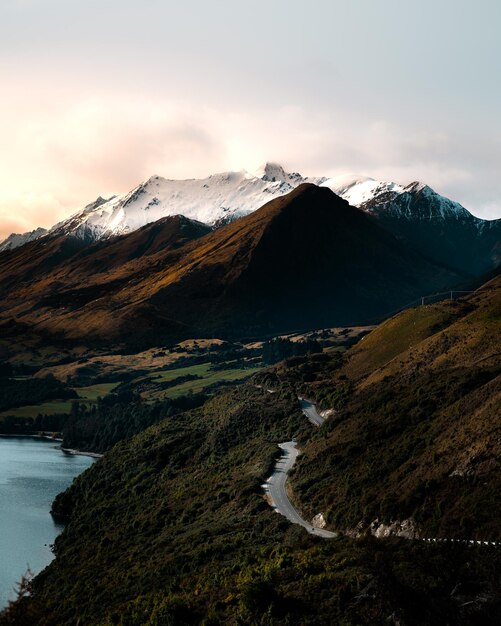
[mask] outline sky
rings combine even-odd
[[[246,169],[252,171],[265,161],[279,161],[286,169],[315,177],[354,173],[405,184],[419,179],[484,218],[501,217],[501,3],[497,0],[315,0],[256,0],[252,2],[185,0],[0,0],[0,237],[53,224],[98,197],[126,192],[155,173],[168,178],[202,177],[218,171]]]

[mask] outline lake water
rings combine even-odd
[[[14,588],[28,567],[35,573],[39,573],[54,557],[49,547],[64,527],[54,522],[50,514],[51,505],[56,495],[67,488],[75,477],[92,464],[93,459],[85,456],[67,454],[58,449],[57,442],[39,439],[0,436],[0,609],[7,605],[8,600],[15,597]]]

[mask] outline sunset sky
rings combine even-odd
[[[218,171],[256,167],[267,159],[280,162],[285,168],[308,175],[329,176],[351,172],[404,183],[419,179],[483,217],[501,217],[501,36],[501,3],[497,0],[423,0],[416,2],[397,0],[274,0],[247,2],[185,0],[179,3],[162,0],[2,0],[0,7],[0,238],[41,225],[47,227],[101,195],[121,194],[155,173],[169,178],[203,176]]]

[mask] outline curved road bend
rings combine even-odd
[[[308,522],[304,520],[289,500],[286,490],[287,473],[293,466],[299,453],[295,441],[290,441],[278,445],[283,452],[280,458],[277,462],[273,473],[264,486],[270,497],[271,503],[275,510],[287,518],[290,522],[301,525],[311,534],[326,538],[336,537],[337,533],[314,527]]]
[[[320,427],[324,423],[325,419],[318,412],[315,405],[311,402],[301,397],[298,397],[301,409],[303,413],[308,419],[311,423],[318,427]]]

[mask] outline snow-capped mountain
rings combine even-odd
[[[103,342],[134,342],[168,345],[175,339],[191,337],[250,337],[272,332],[360,322],[397,308],[425,293],[455,285],[462,277],[460,273],[423,257],[419,251],[396,240],[369,215],[351,206],[328,189],[306,183],[266,203],[255,212],[215,229],[181,216],[165,217],[125,235],[88,245],[76,238],[63,235],[39,239],[13,252],[8,263],[0,264],[0,286],[9,296],[0,301],[0,325],[14,313],[21,328],[37,326],[37,332],[56,332],[80,341],[87,336]]]
[[[320,185],[327,187],[346,200],[353,206],[359,207],[364,203],[388,193],[401,193],[405,188],[396,183],[379,181],[369,177],[350,174],[327,179]]]
[[[254,211],[274,197],[285,194],[301,183],[305,182],[320,183],[325,179],[307,179],[296,173],[286,173],[279,164],[267,163],[255,173],[250,173],[244,170],[237,172],[226,172],[212,175],[204,179],[170,180],[155,175],[126,194],[105,200],[101,198],[86,207],[80,212],[57,224],[51,229],[51,233],[66,233],[91,241],[115,235],[125,234],[164,217],[181,214],[190,219],[212,225],[217,225],[228,222]]]
[[[13,249],[21,246],[40,237],[49,231],[45,229],[40,227],[32,231],[21,234],[13,233],[7,237],[7,238],[0,242],[0,252]]]
[[[375,193],[373,197],[363,202],[358,206],[374,214],[388,213],[409,219],[434,220],[438,219],[447,220],[465,221],[482,228],[492,222],[475,217],[459,203],[439,194],[426,184],[415,181],[403,187],[391,189],[387,191]]]
[[[489,221],[474,217],[460,204],[442,196],[425,184],[414,182],[408,185],[382,181],[360,175],[346,175],[333,178],[307,178],[298,173],[288,173],[277,163],[267,163],[253,174],[245,171],[217,173],[203,179],[172,180],[153,176],[127,193],[106,199],[100,197],[69,218],[53,226],[48,233],[42,228],[23,235],[12,235],[0,244],[0,251],[12,249],[43,235],[66,235],[86,243],[132,232],[148,224],[169,216],[181,215],[216,228],[252,212],[273,198],[286,194],[301,183],[308,182],[329,188],[351,204],[371,214],[396,236],[430,255],[435,260],[478,271],[499,264],[501,254],[499,245],[501,220]],[[483,260],[477,264],[476,258]]]
[[[358,207],[372,215],[398,238],[419,250],[431,259],[474,275],[486,272],[499,265],[501,261],[501,220],[484,220],[474,216],[460,204],[440,195],[427,185],[419,182],[413,182],[405,186],[392,182],[384,182],[365,177],[351,175],[328,179],[322,183],[353,205]]]
[[[379,181],[372,178],[353,175],[348,175],[327,179],[320,186],[326,186],[349,202],[352,206],[356,206],[374,214],[380,214],[385,211],[403,217],[415,219],[433,219],[437,218],[450,219],[463,219],[472,220],[480,226],[486,221],[475,217],[460,204],[440,195],[427,185],[416,181],[404,186],[394,182]],[[414,199],[420,198],[421,212],[417,212]]]

